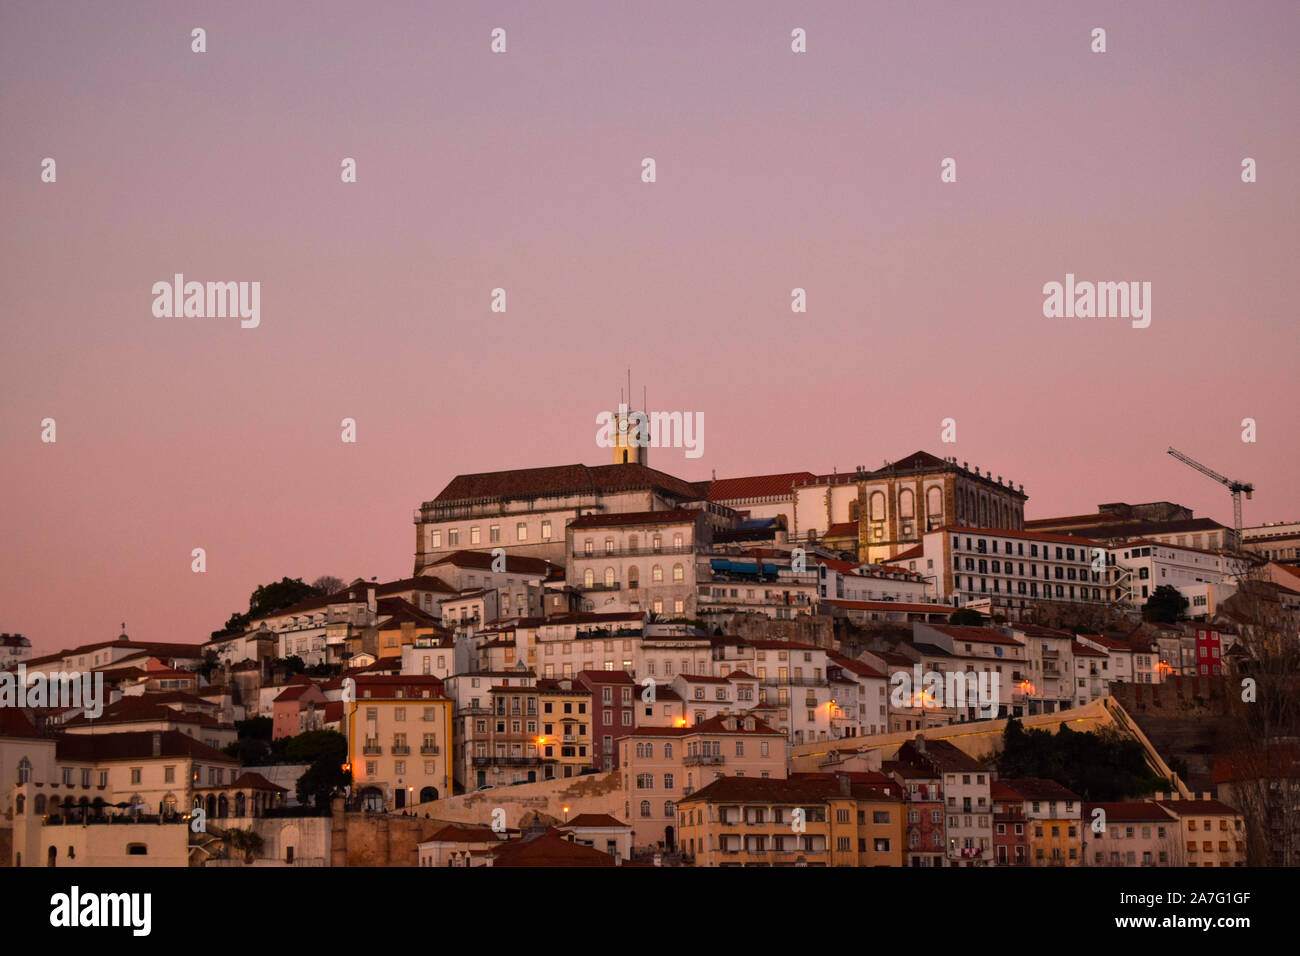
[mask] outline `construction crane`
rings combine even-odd
[[[1178,460],[1226,486],[1232,494],[1233,502],[1235,531],[1237,536],[1237,546],[1240,547],[1242,530],[1242,511],[1241,496],[1244,491],[1247,501],[1252,498],[1254,488],[1252,483],[1236,481],[1230,479],[1216,472],[1170,446],[1167,452]]]

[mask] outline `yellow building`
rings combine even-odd
[[[344,710],[349,762],[353,777],[352,791],[368,809],[402,809],[411,805],[448,796],[452,793],[452,769],[451,726],[454,703],[445,696],[441,679],[433,676],[395,675],[391,676],[361,676],[356,678],[356,701],[345,703]]]
[[[905,807],[897,784],[877,773],[809,774],[780,779],[753,777],[721,777],[679,801],[677,807],[681,849],[699,866],[903,866]]]
[[[1244,867],[1246,859],[1245,830],[1243,818],[1239,812],[1218,800],[1210,799],[1171,799],[1155,801],[1176,818],[1179,836],[1176,865],[1191,867]]]
[[[995,781],[999,803],[1006,805],[1019,800],[1027,832],[1029,862],[1031,866],[1059,866],[1076,867],[1082,865],[1082,798],[1054,781],[1038,778],[1019,778]]]
[[[538,747],[543,759],[556,759],[558,763],[557,775],[561,777],[577,776],[592,763],[592,706],[590,692],[580,686],[574,687],[569,679],[562,681],[542,679],[537,682],[541,719]]]

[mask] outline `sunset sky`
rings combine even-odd
[[[610,460],[596,444],[596,414],[617,404],[627,367],[652,408],[705,414],[704,456],[651,449],[650,465],[688,479],[879,465],[922,448],[1024,483],[1028,518],[1093,511],[1098,502],[1172,500],[1231,524],[1229,492],[1164,454],[1169,444],[1257,489],[1246,523],[1300,519],[1300,414],[1295,282],[1300,195],[1296,2],[1022,3],[447,3],[6,3],[0,11],[0,196],[3,314],[0,354],[0,630],[27,634],[39,653],[116,636],[122,620],[135,638],[198,643],[246,603],[252,588],[282,575],[397,578],[412,573],[412,511],[458,473]],[[238,319],[154,318],[150,286],[179,272],[196,281],[260,281],[261,327],[241,330]],[[1065,278],[1152,283],[1152,323],[1043,317],[1043,286]],[[358,183],[340,183],[342,158],[358,160]],[[808,314],[791,314],[792,288],[807,289]],[[507,30],[508,53],[489,52],[492,28]],[[957,159],[957,183],[940,183],[942,158]],[[957,420],[957,444],[940,443],[940,421]],[[1092,28],[1107,29],[1107,53],[1090,52]],[[207,573],[190,572],[192,548],[207,549]],[[207,53],[191,53],[191,28],[207,30]],[[641,158],[656,159],[658,182],[641,183]],[[489,312],[494,287],[507,289],[507,313]],[[1241,182],[1242,158],[1258,161],[1258,183]],[[342,418],[357,420],[358,443],[340,441]],[[790,52],[793,28],[807,30],[808,53]],[[40,182],[42,158],[57,160],[57,183]],[[1258,443],[1240,441],[1245,417],[1257,420]],[[57,420],[57,443],[41,443],[44,418]]]

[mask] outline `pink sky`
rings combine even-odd
[[[627,366],[655,409],[704,412],[705,456],[652,450],[650,464],[688,479],[879,465],[921,448],[1024,482],[1030,517],[1090,511],[1101,501],[1173,500],[1230,523],[1229,493],[1164,454],[1170,444],[1257,489],[1246,522],[1299,519],[1300,414],[1293,282],[1300,215],[1300,85],[1293,52],[1300,10],[1293,2],[810,4],[455,3],[359,4],[16,4],[0,11],[0,210],[4,210],[0,433],[5,478],[0,520],[0,629],[26,633],[41,651],[114,637],[122,619],[137,639],[199,642],[245,604],[254,585],[283,576],[397,577],[411,573],[412,510],[458,473],[609,459],[595,444],[597,411],[615,405]],[[150,286],[178,271],[191,279],[262,282],[261,328],[242,330],[237,319],[155,319]],[[1153,325],[1141,330],[1120,319],[1044,319],[1042,285],[1070,272],[1082,279],[1152,282]],[[342,157],[358,159],[359,183],[339,183]],[[789,312],[793,287],[808,289],[808,315]],[[508,30],[509,53],[488,52],[494,26]],[[958,183],[940,184],[939,161],[957,158]],[[791,28],[808,30],[808,54],[790,53]],[[191,27],[207,29],[208,53],[190,53]],[[1094,26],[1108,29],[1108,53],[1088,51]],[[639,182],[643,156],[658,160],[658,183]],[[1258,160],[1259,183],[1240,182],[1242,157]],[[340,442],[341,418],[358,420],[358,444]],[[508,313],[488,311],[492,288],[507,289]],[[44,156],[57,159],[58,183],[39,182]],[[1258,420],[1258,444],[1240,441],[1242,418]],[[190,572],[192,548],[207,549],[208,573]],[[57,445],[39,441],[44,417],[57,419]],[[944,417],[957,419],[958,443],[939,442]]]

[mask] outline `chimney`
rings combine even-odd
[[[152,755],[155,757],[161,756],[161,732],[154,732],[152,735]]]
[[[851,796],[851,778],[845,773],[837,773],[836,778],[840,794],[844,796]]]
[[[377,608],[376,601],[376,589],[373,587],[367,587],[367,609],[372,613],[376,612]]]

